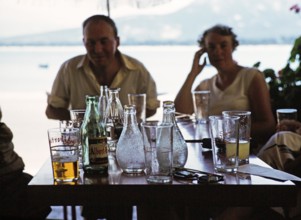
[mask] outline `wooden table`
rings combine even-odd
[[[116,161],[114,154],[110,154],[110,161],[109,176],[105,177],[94,175],[85,175],[81,169],[80,179],[73,185],[56,185],[53,181],[50,160],[46,161],[45,163],[29,184],[28,190],[32,199],[40,204],[44,203],[48,205],[87,205],[103,203],[109,204],[146,205],[151,204],[190,205],[197,204],[207,206],[248,206],[292,206],[296,205],[297,190],[295,185],[291,181],[282,182],[252,175],[232,174],[224,174],[225,181],[218,184],[194,184],[190,181],[184,181],[174,180],[172,184],[164,185],[151,185],[146,183],[145,176],[129,176],[125,175],[118,169],[116,169]],[[211,151],[207,149],[203,149],[200,143],[188,143],[188,160],[185,167],[214,173]],[[189,139],[197,134],[194,124],[184,123],[180,127],[185,137]],[[251,156],[249,162],[265,166],[267,165],[255,156]],[[201,135],[197,135],[201,140]]]

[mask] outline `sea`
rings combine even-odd
[[[25,163],[25,171],[33,175],[37,172],[50,155],[47,136],[47,129],[59,126],[58,121],[46,119],[45,111],[47,104],[47,98],[46,93],[50,92],[53,81],[61,64],[66,60],[74,56],[85,53],[84,46],[0,46],[0,106],[3,114],[2,121],[8,125],[14,134],[13,141],[15,147],[15,151],[22,157]],[[173,100],[190,70],[194,54],[199,48],[193,45],[185,46],[180,45],[164,46],[153,46],[120,46],[119,48],[122,52],[138,59],[142,62],[152,75],[157,84],[158,96],[159,100],[163,101],[168,99]],[[271,68],[277,71],[285,66],[289,57],[292,45],[241,45],[233,52],[233,57],[240,65],[247,66],[253,66],[257,61],[261,63],[259,69],[263,70],[267,68]],[[208,64],[196,80],[195,85],[200,81],[215,74],[216,70]],[[161,115],[161,107],[158,112],[152,119],[160,119]]]

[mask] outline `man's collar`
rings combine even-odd
[[[117,56],[119,56],[121,60],[122,66],[123,67],[127,68],[125,69],[133,70],[137,69],[136,64],[135,64],[130,60],[128,56],[123,54],[118,50],[117,52]]]
[[[125,68],[130,70],[134,70],[136,69],[136,65],[132,63],[128,56],[123,54],[118,50],[116,52],[117,58],[121,60],[122,69],[123,68]],[[81,59],[78,64],[77,66],[78,70],[79,68],[83,68],[85,66],[89,66],[89,59],[86,53]]]
[[[81,59],[77,65],[77,69],[83,68],[85,66],[89,65],[89,59],[86,53]]]

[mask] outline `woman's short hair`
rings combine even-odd
[[[223,36],[231,36],[232,38],[233,49],[234,49],[239,45],[239,41],[237,40],[237,36],[232,30],[232,28],[225,25],[218,24],[204,31],[202,36],[197,41],[200,47],[204,47],[205,45],[205,39],[209,32],[210,33],[216,33]]]

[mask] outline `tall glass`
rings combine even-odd
[[[146,179],[148,183],[171,183],[173,179],[172,171],[173,169],[173,147],[172,142],[173,134],[172,130],[173,128],[173,123],[162,123],[154,121],[150,121],[141,123],[142,130],[144,147],[146,168]]]
[[[292,120],[297,120],[297,109],[285,108],[287,109],[277,109],[276,112],[277,119],[277,123],[280,124],[281,120],[287,119]]]
[[[202,90],[200,91],[192,91],[193,104],[195,116],[196,123],[207,123],[209,114],[209,109],[210,95],[210,91],[208,90]]]
[[[145,121],[146,119],[146,95],[145,93],[142,93],[138,94],[128,94],[128,99],[129,105],[135,105],[136,109],[136,115],[138,124]]]
[[[249,111],[224,111],[221,113],[225,116],[238,116],[239,118],[239,147],[238,152],[239,164],[242,164],[249,163],[250,146],[251,132],[251,112]]]
[[[69,122],[69,124],[72,123],[72,127],[75,128],[81,128],[82,123],[83,123],[85,112],[87,110],[83,109],[71,109],[70,112],[71,122]],[[81,169],[83,165],[82,158],[82,145],[80,141],[79,148],[79,166]],[[65,122],[68,123],[68,122],[69,121]]]
[[[212,154],[214,167],[217,172],[237,172],[238,166],[238,129],[239,117],[235,116],[223,116],[217,115],[219,116],[209,116],[210,134],[211,139],[212,143]]]
[[[86,110],[84,109],[74,109],[70,110],[70,115],[72,123],[73,121],[73,126],[79,128],[81,127],[84,117],[85,113]]]

